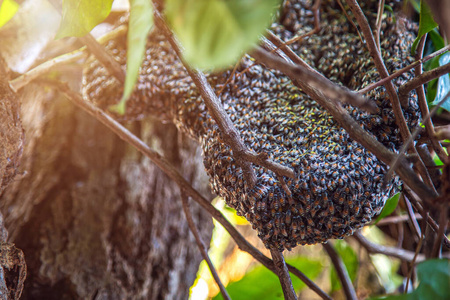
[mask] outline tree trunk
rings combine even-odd
[[[107,128],[62,97],[46,90],[40,85],[30,85],[22,93],[22,118],[26,138],[20,171],[22,172],[6,190],[0,199],[0,203],[10,241],[23,250],[29,271],[21,299],[187,299],[190,287],[194,280],[201,257],[183,214],[179,187],[147,159],[112,133]],[[204,195],[211,198],[201,160],[199,148],[184,136],[180,136],[173,125],[149,119],[128,125],[129,129],[167,157],[192,184]],[[198,206],[193,203],[192,211],[205,242],[209,241],[212,228],[211,218]]]

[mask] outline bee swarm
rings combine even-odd
[[[158,32],[153,32],[149,40],[145,59],[133,96],[127,104],[126,120],[138,119],[148,114],[154,114],[173,121],[177,127],[199,141],[203,148],[204,164],[214,191],[225,199],[228,205],[236,209],[237,213],[246,217],[267,247],[277,247],[280,251],[299,245],[320,243],[335,238],[343,238],[364,225],[380,212],[386,200],[398,187],[398,179],[394,179],[385,189],[381,186],[386,167],[376,157],[350,138],[346,131],[339,127],[330,115],[312,99],[292,84],[284,74],[255,64],[251,57],[245,55],[234,74],[231,70],[209,75],[208,80],[216,91],[222,90],[220,97],[224,107],[248,148],[258,153],[266,152],[271,160],[292,168],[296,175],[295,179],[284,178],[292,194],[287,195],[274,173],[262,167],[253,165],[258,178],[256,186],[250,190],[244,181],[242,171],[235,161],[230,148],[222,142],[219,130],[207,111],[195,86],[170,46]],[[380,79],[371,57],[354,28],[335,1],[322,1],[320,32],[289,46],[306,62],[333,81],[354,90],[358,90]],[[409,55],[417,27],[397,15],[387,13],[381,28],[381,51],[390,74],[414,61]],[[384,87],[379,87],[365,95],[380,107],[380,113],[372,114],[347,106],[349,113],[384,145],[393,150],[400,146],[399,131]],[[123,87],[96,61],[92,59],[84,72],[83,91],[86,98],[104,108],[120,99]],[[286,1],[280,23],[272,25],[272,31],[285,41],[313,30],[314,19],[307,1]],[[108,42],[107,49],[123,66],[126,62],[125,37]],[[408,107],[404,113],[410,127],[418,124],[418,107],[415,94],[411,94]],[[373,29],[376,16],[377,1],[365,1],[363,8]],[[411,78],[413,73],[405,73],[392,81],[398,87]],[[398,3],[394,1],[390,5],[397,9]]]

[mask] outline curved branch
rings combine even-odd
[[[281,285],[285,299],[290,300],[297,300],[297,298],[291,280],[282,252],[275,248],[271,248],[270,250],[277,274],[280,280]]]
[[[204,74],[198,70],[191,69],[183,59],[181,49],[178,44],[166,22],[160,13],[155,7],[154,12],[154,18],[155,24],[162,32],[176,53],[178,57],[183,64],[199,91],[209,112],[219,127],[223,139],[226,144],[230,146],[233,152],[233,156],[242,169],[247,183],[252,188],[256,183],[257,178],[250,162],[266,167],[278,175],[294,178],[295,175],[292,169],[264,158],[264,155],[259,155],[248,149],[243,142],[238,132],[207,80]]]
[[[416,253],[409,251],[403,249],[385,246],[374,243],[368,240],[362,235],[360,231],[356,231],[353,236],[368,252],[372,254],[383,254],[388,256],[395,257],[408,262],[412,262],[414,259]],[[427,258],[421,254],[417,256],[416,262],[420,262],[423,261]]]
[[[115,133],[123,140],[135,148],[154,163],[162,170],[173,180],[177,183],[181,190],[185,191],[187,195],[195,201],[201,206],[225,228],[241,250],[248,253],[270,270],[276,274],[275,267],[273,261],[262,253],[248,242],[218,210],[186,181],[180,173],[162,156],[151,148],[110,116],[89,102],[83,100],[80,94],[73,91],[69,88],[67,84],[62,84],[58,82],[52,82],[51,84],[68,98],[73,103],[91,115],[106,126]],[[291,265],[287,264],[288,270],[300,279],[323,299],[328,300],[332,298],[317,286],[317,285],[298,269]]]
[[[347,300],[358,300],[357,295],[350,278],[347,270],[342,260],[336,251],[330,243],[323,243],[323,247],[329,256],[332,262],[340,281],[346,296]]]
[[[297,76],[298,66],[292,64],[258,47],[252,52],[252,56],[258,61],[269,67],[280,71],[289,76],[295,85],[301,88],[310,96],[326,109],[343,128],[347,131],[351,138],[358,142],[363,146],[374,154],[379,159],[388,165],[398,156],[388,149],[367,132],[351,117],[346,109],[342,107],[339,102],[333,101],[325,97],[316,90],[300,83]],[[427,201],[431,201],[439,195],[436,192],[425,185],[410,167],[409,162],[402,158],[396,171],[403,181],[409,186],[423,199]]]
[[[207,252],[207,249],[201,238],[193,219],[189,206],[188,198],[184,195],[181,196],[182,202],[183,210],[185,214],[188,225],[190,229],[193,234],[199,249],[210,270],[211,273],[219,288],[223,298],[227,300],[231,300],[230,296],[229,296],[225,287],[221,281],[215,268]]]
[[[423,58],[415,61],[409,65],[403,68],[398,70],[389,76],[369,85],[362,89],[358,90],[358,93],[363,94],[367,93],[375,88],[385,84],[388,81],[390,81],[398,77],[404,73],[421,64],[433,58],[450,50],[450,45],[448,45],[443,48],[439,50],[434,52]]]

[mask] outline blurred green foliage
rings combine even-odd
[[[260,36],[271,23],[273,16],[279,5],[280,0],[230,0],[226,1],[218,0],[166,0],[165,14],[184,49],[183,57],[192,67],[208,70],[225,68],[237,62],[242,54],[256,44]]]
[[[278,276],[263,266],[259,265],[250,270],[240,281],[230,283],[227,287],[227,290],[230,296],[233,300],[256,299],[260,300],[283,299],[283,294]],[[304,256],[299,256],[293,258],[287,259],[286,262],[293,265],[303,272],[308,277],[313,280],[321,273],[323,266],[321,262]],[[307,286],[299,279],[291,274],[292,281],[294,288],[297,293]],[[218,300],[223,299],[220,293],[212,299]]]
[[[79,37],[85,36],[87,34],[97,25],[106,19],[111,10],[113,0],[64,0],[62,4],[62,18],[60,27],[56,36],[56,38],[61,38],[70,36]]]
[[[450,261],[447,259],[430,259],[417,265],[417,275],[420,283],[414,291],[408,294],[394,295],[372,299],[375,300],[379,300],[383,299],[388,300],[421,300],[425,299],[436,300],[446,300],[450,299]]]
[[[129,25],[127,39],[127,67],[125,83],[123,95],[119,103],[111,107],[110,110],[114,111],[121,115],[125,113],[125,104],[132,93],[139,74],[139,70],[144,58],[146,47],[148,34],[153,25],[153,11],[152,6],[149,0],[130,0],[130,10]]]

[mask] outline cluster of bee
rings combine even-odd
[[[392,191],[398,188],[396,179],[383,189],[382,182],[386,168],[376,157],[350,138],[347,134],[322,107],[296,87],[281,73],[256,64],[251,57],[245,55],[235,73],[231,70],[209,75],[209,82],[217,92],[227,113],[238,130],[246,146],[258,153],[266,152],[271,160],[292,168],[296,173],[295,179],[284,178],[288,190],[282,186],[276,175],[268,169],[253,164],[258,180],[256,186],[251,188],[246,184],[241,169],[234,159],[230,147],[223,143],[219,129],[208,113],[194,84],[168,44],[158,32],[154,32],[149,40],[145,61],[141,71],[135,93],[127,105],[126,119],[137,119],[148,114],[157,114],[174,122],[179,128],[201,142],[204,155],[204,164],[214,191],[225,198],[228,205],[247,218],[266,246],[282,250],[305,244],[313,244],[347,236],[371,220],[381,209]],[[306,39],[292,44],[293,50],[321,73],[339,84],[358,90],[380,78],[358,34],[334,1],[322,1],[320,31]],[[370,114],[348,106],[349,113],[382,143],[392,149],[397,149],[400,143],[398,132],[386,92],[382,86],[367,94],[380,108],[380,114]],[[414,27],[405,21],[399,26],[392,16],[387,16],[383,23],[381,35],[381,50],[390,73],[406,65],[412,60],[408,55],[414,36]],[[84,71],[83,90],[86,98],[104,108],[120,99],[121,86],[93,59]],[[285,1],[285,8],[280,22],[271,27],[284,41],[313,29],[313,16],[306,1]],[[118,61],[125,65],[125,39],[109,42],[107,47]],[[405,113],[411,127],[419,122],[414,94]],[[406,73],[393,81],[399,84],[409,79],[412,73]],[[372,21],[374,9],[367,11]]]

